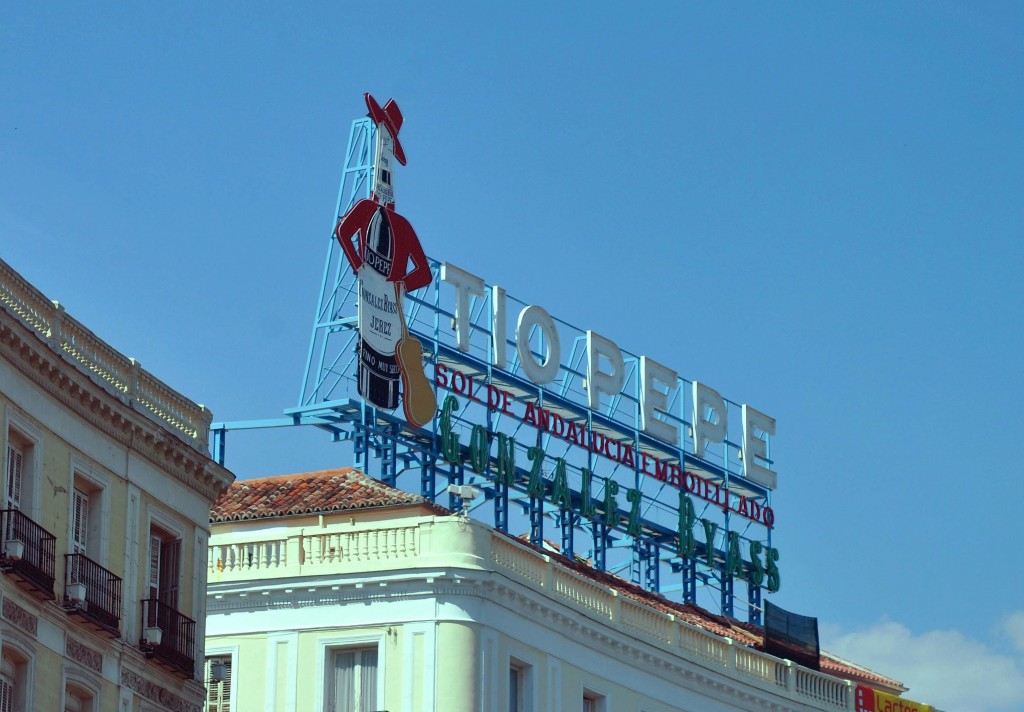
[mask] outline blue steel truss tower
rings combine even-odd
[[[355,359],[355,344],[354,315],[342,313],[342,307],[351,297],[357,283],[348,277],[349,265],[338,242],[331,231],[321,286],[301,389],[298,408],[304,409],[336,400],[347,395],[344,390],[350,384],[342,375],[350,372],[351,361]],[[376,126],[369,117],[353,121],[345,156],[344,169],[331,229],[357,200],[370,197],[373,156]]]

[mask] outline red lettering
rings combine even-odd
[[[645,474],[649,475],[653,474],[648,470],[648,463],[650,459],[657,459],[650,456],[646,453],[647,452],[640,450],[641,466],[641,471]]]
[[[509,408],[510,402],[514,397],[510,392],[506,391],[502,391],[502,397],[503,401],[502,406],[502,411],[503,413],[511,416],[512,414]]]
[[[526,404],[526,411],[523,418],[523,422],[537,427],[537,418],[536,407],[533,402],[528,401]]]
[[[677,488],[681,487],[682,483],[682,477],[683,471],[678,463],[672,463],[669,468],[669,484]]]
[[[480,403],[484,402],[474,393],[479,390],[478,385],[475,381],[475,377],[469,374],[468,379],[468,397],[472,400]]]
[[[750,511],[749,516],[752,519],[756,521],[760,521],[761,517],[761,509],[759,504],[751,500],[749,503],[749,507]]]
[[[749,517],[748,506],[748,502],[746,497],[741,495],[738,503],[737,513],[743,516]]]
[[[671,464],[660,460],[656,459],[656,465],[655,478],[660,481],[665,482],[668,480],[668,472]]]
[[[635,467],[635,460],[632,445],[627,443],[622,449],[622,465],[629,467]]]
[[[466,376],[461,371],[453,370],[451,382],[453,390],[458,393],[463,394],[466,392],[467,382]]]
[[[591,431],[591,436],[590,451],[600,453],[602,452],[602,448],[607,438],[602,433]]]
[[[773,527],[775,519],[773,511],[771,507],[767,506],[763,508],[763,521],[765,525],[770,528]]]
[[[552,412],[551,417],[552,425],[551,432],[560,438],[564,436],[565,430],[565,421],[559,414]]]
[[[687,471],[685,474],[685,488],[688,493],[697,493],[699,485],[699,478],[694,474]]]
[[[492,410],[498,408],[501,404],[501,391],[491,384],[487,384],[487,407]]]
[[[447,376],[449,369],[444,363],[437,363],[435,367],[435,383],[442,388],[447,388],[448,384]]]
[[[579,444],[577,441],[578,439],[578,435],[581,430],[574,421],[569,421],[568,426],[566,438],[568,441]]]
[[[548,409],[538,406],[539,424],[539,428],[546,431],[550,431],[552,413]]]

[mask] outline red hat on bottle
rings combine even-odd
[[[406,157],[398,138],[398,134],[404,120],[400,109],[394,99],[389,99],[382,109],[370,93],[365,93],[365,100],[372,119],[377,125],[386,127],[394,141],[394,155],[400,164],[406,165]]]

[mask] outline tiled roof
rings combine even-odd
[[[728,637],[737,643],[760,650],[764,649],[764,629],[760,626],[715,614],[697,605],[672,601],[608,572],[598,570],[579,560],[570,559],[548,548],[542,551],[560,564],[586,577],[615,589],[628,598],[645,604],[717,635]],[[902,683],[831,655],[825,651],[820,652],[820,670],[824,673],[892,691],[906,690]],[[521,538],[517,538],[521,543],[525,543]]]
[[[352,468],[341,468],[315,472],[235,481],[216,501],[211,511],[211,522],[220,522],[250,520],[281,516],[323,513],[357,509],[421,504],[436,510],[443,511],[420,496],[407,493],[385,485]]]
[[[436,513],[449,514],[448,510],[421,497],[384,485],[351,467],[317,472],[235,481],[218,499],[211,512],[211,522],[251,520],[280,516],[323,513],[347,510],[420,504]],[[563,556],[553,546],[538,550],[585,577],[614,589],[629,598],[675,616],[679,619],[752,648],[763,649],[764,628],[755,625],[715,614],[694,604],[674,602],[610,573],[593,568],[588,563]],[[905,690],[902,683],[822,652],[820,662],[821,672],[893,691]],[[522,538],[506,535],[530,547]]]

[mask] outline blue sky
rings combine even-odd
[[[1024,483],[1020,450],[1024,214],[1024,10],[1016,3],[626,3],[370,4],[5,4],[0,17],[0,256],[116,347],[225,420],[274,417],[296,405],[349,124],[364,112],[362,92],[398,99],[406,118],[401,137],[410,161],[398,176],[399,204],[433,257],[450,261],[575,325],[592,329],[776,417],[779,488],[774,498],[784,580],[776,604],[819,618],[826,647],[906,682],[912,698],[955,710],[1024,710],[1024,576],[1018,563]],[[244,478],[348,464],[345,452],[316,434],[291,430],[230,439],[227,464]]]

